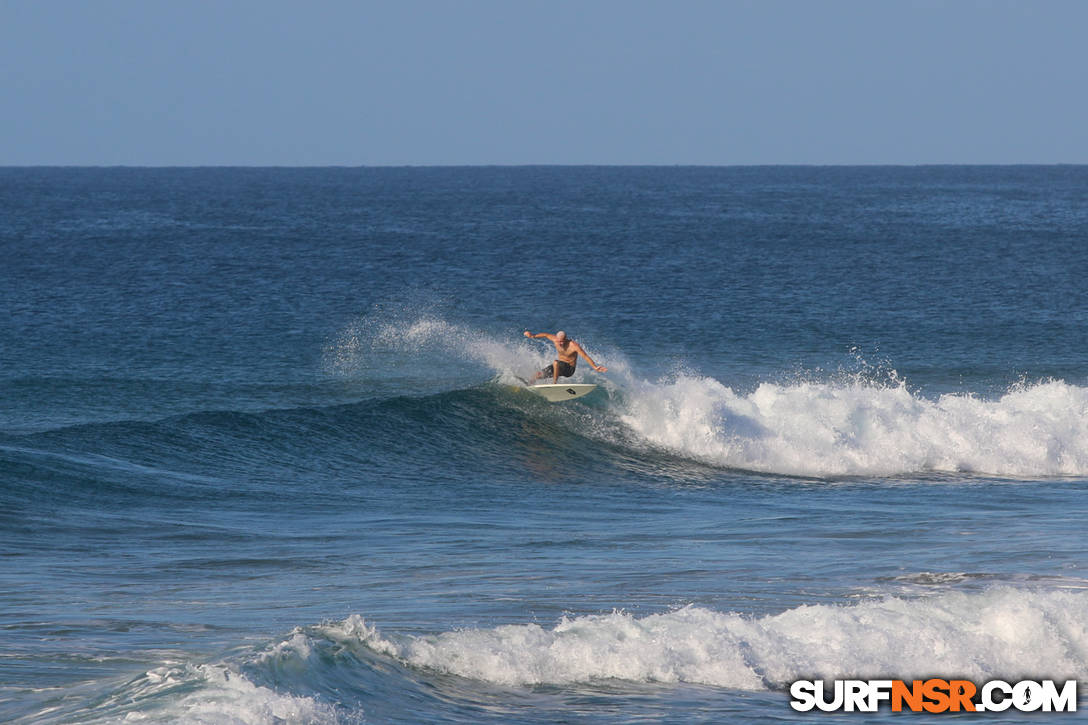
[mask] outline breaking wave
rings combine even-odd
[[[928,397],[912,389],[893,372],[870,371],[787,382],[763,382],[749,392],[740,392],[713,377],[682,373],[655,380],[642,379],[620,351],[605,348],[600,356],[610,366],[607,376],[578,371],[576,379],[600,383],[604,391],[585,402],[594,413],[593,423],[580,422],[578,433],[643,450],[661,451],[712,466],[800,477],[889,476],[928,472],[963,473],[1028,478],[1088,475],[1088,388],[1056,379],[1015,385],[996,398],[967,392]],[[516,329],[501,337],[427,315],[365,318],[341,334],[326,350],[326,368],[338,376],[375,381],[394,367],[398,375],[412,375],[420,387],[463,385],[466,375],[476,374],[478,384],[518,385],[518,380],[550,359],[546,346],[521,339]],[[464,370],[450,371],[450,359],[464,360]]]
[[[884,476],[921,472],[963,472],[1031,478],[1088,474],[1088,389],[1056,380],[1017,387],[992,401],[969,394],[947,394],[931,401],[902,384],[891,386],[866,383],[806,382],[789,385],[764,383],[751,393],[743,396],[712,378],[684,377],[668,383],[639,383],[616,412],[621,421],[646,441],[684,456],[720,466],[789,475],[820,477],[867,475]]]
[[[693,606],[640,618],[626,612],[565,618],[551,628],[527,624],[452,631],[430,636],[386,636],[357,616],[319,628],[309,636],[356,642],[410,666],[507,686],[560,685],[608,680],[696,684],[743,690],[780,689],[797,679],[816,677],[832,678],[923,677],[939,673],[976,680],[999,678],[1011,680],[1042,676],[1072,679],[1088,675],[1088,591],[1030,591],[997,585],[980,593],[950,592],[923,599],[892,597],[845,606],[805,605],[774,615],[755,618]],[[300,657],[310,653],[309,637],[302,637],[289,644]]]

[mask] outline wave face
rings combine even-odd
[[[522,451],[521,429],[550,431],[550,438],[568,454],[624,467],[638,460],[650,467],[683,464],[797,477],[826,478],[944,473],[1031,479],[1088,475],[1088,388],[1058,380],[1019,385],[993,400],[970,394],[944,394],[932,400],[902,385],[886,386],[864,382],[763,383],[750,393],[739,393],[713,378],[687,375],[655,382],[617,375],[600,381],[601,389],[584,401],[551,405],[518,391],[517,372],[500,367],[493,371],[493,381],[470,389],[373,399],[347,405],[263,411],[207,411],[161,420],[83,424],[5,439],[10,450],[34,447],[67,449],[93,441],[94,453],[75,455],[85,463],[110,468],[109,455],[118,459],[114,466],[135,474],[140,466],[184,466],[195,450],[211,457],[197,470],[202,475],[218,468],[207,463],[269,465],[268,455],[302,463],[319,453],[335,460],[363,455],[395,459],[411,453],[410,444],[437,457],[415,462],[440,464],[438,456],[479,457],[501,469]]]

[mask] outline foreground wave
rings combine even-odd
[[[625,612],[564,618],[551,628],[531,623],[421,635],[385,634],[356,614],[342,621],[295,629],[285,638],[232,662],[165,666],[148,671],[87,710],[59,708],[64,717],[82,721],[203,722],[358,722],[366,719],[369,707],[388,693],[399,693],[407,708],[424,713],[427,700],[499,710],[526,688],[551,687],[707,686],[728,691],[783,691],[793,680],[817,678],[921,678],[937,674],[975,680],[1040,678],[1073,679],[1088,677],[1088,592],[1074,588],[1035,590],[996,585],[977,593],[949,592],[922,598],[887,597],[846,606],[810,605],[767,616],[750,617],[693,606],[640,618]]]
[[[611,679],[639,682],[690,683],[745,690],[778,689],[801,677],[920,677],[939,672],[974,678],[1048,676],[1076,678],[1088,675],[1088,592],[1030,592],[998,587],[979,594],[951,593],[925,600],[890,598],[844,607],[822,605],[804,606],[776,615],[753,619],[691,606],[672,612],[639,618],[624,612],[564,619],[550,631],[535,624],[506,626],[488,630],[463,630],[426,637],[386,637],[357,617],[321,630],[326,637],[357,638],[373,649],[418,667],[504,685],[566,684]]]

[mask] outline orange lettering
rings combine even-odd
[[[924,682],[922,690],[924,696],[930,701],[922,703],[925,711],[933,713],[941,713],[949,710],[949,697],[947,693],[949,689],[949,683],[942,679],[931,679]]]
[[[895,712],[901,712],[905,701],[910,710],[916,712],[920,711],[923,706],[922,687],[921,689],[922,682],[918,680],[914,680],[910,688],[901,680],[895,680],[892,685],[891,696],[891,709]]]
[[[961,706],[964,711],[975,712],[975,706],[971,699],[975,694],[977,688],[972,682],[965,680],[953,680],[949,682],[950,700],[950,707],[953,712],[960,712]]]

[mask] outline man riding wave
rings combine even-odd
[[[553,383],[557,383],[559,377],[569,377],[574,375],[579,354],[584,358],[596,372],[607,372],[607,367],[597,365],[589,356],[578,342],[568,338],[565,332],[561,330],[554,334],[546,333],[540,333],[534,334],[527,330],[524,333],[525,337],[532,339],[539,338],[546,338],[554,344],[557,351],[557,359],[549,366],[535,373],[533,383],[543,377],[551,377]]]

